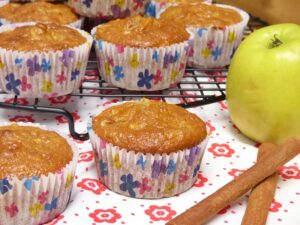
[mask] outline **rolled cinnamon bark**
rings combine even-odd
[[[242,225],[265,225],[267,220],[269,209],[275,194],[278,178],[278,172],[275,172],[274,174],[267,178],[255,187],[253,189],[249,197],[247,209],[246,210],[242,221]],[[262,160],[266,155],[270,154],[269,150],[270,151],[274,148],[276,152],[276,146],[272,144],[266,144],[259,149],[258,156],[258,162]]]
[[[269,145],[264,144],[259,148],[270,148],[269,152],[272,152],[268,154],[261,160],[238,177],[227,184],[223,187],[194,206],[167,223],[167,225],[199,225],[203,224],[209,220],[217,213],[229,204],[240,197],[259,183],[277,171],[280,167],[300,153],[300,140],[293,138],[287,140],[284,144],[279,146],[274,149]]]

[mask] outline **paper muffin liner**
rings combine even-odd
[[[107,142],[99,137],[92,129],[92,121],[88,125],[91,143],[95,154],[95,162],[99,180],[108,188],[114,192],[127,196],[137,198],[157,199],[158,198],[170,197],[188,190],[195,183],[205,149],[209,139],[208,136],[197,145],[190,148],[181,150],[168,154],[150,154],[136,153],[128,149],[124,149]],[[103,110],[109,107],[105,106]]]
[[[74,28],[70,27],[86,38],[86,42],[78,46],[58,51],[39,52],[39,51],[26,51],[8,50],[0,47],[0,89],[8,93],[9,93],[21,96],[45,98],[59,96],[68,94],[79,88],[84,76],[92,43],[92,37],[87,32]],[[0,28],[0,32],[2,32],[15,29],[17,27],[37,24],[33,22],[27,23],[19,23],[2,26]]]
[[[164,47],[154,48],[140,48],[128,47],[111,43],[99,39],[94,42],[96,51],[98,67],[100,74],[106,82],[114,85],[115,86],[129,90],[142,91],[151,91],[162,90],[176,84],[184,76],[187,59],[187,54],[189,51],[189,40],[176,44]],[[97,27],[92,30],[92,34],[94,38]]]
[[[212,27],[188,27],[189,32],[194,33],[194,38],[190,50],[188,60],[188,66],[196,67],[209,68],[222,67],[230,64],[232,58],[243,37],[244,30],[246,27],[249,20],[249,15],[245,12],[237,8],[230,6],[217,4],[217,6],[232,9],[239,13],[242,17],[242,21],[236,24],[225,27],[225,29],[219,29]]]
[[[93,18],[97,18],[107,20],[120,18],[124,18],[133,15],[140,14],[144,14],[146,5],[148,2],[148,0],[116,0],[118,1],[112,0],[69,0],[69,6],[73,8],[77,14],[88,17]]]
[[[43,175],[39,177],[35,176],[22,179],[19,179],[15,177],[0,179],[0,223],[7,225],[17,225],[21,224],[32,225],[36,225],[50,221],[63,212],[69,201],[72,189],[74,175],[75,173],[78,157],[78,151],[71,139],[57,132],[59,134],[66,139],[73,152],[73,157],[70,163],[60,170],[55,173],[50,173],[47,175]],[[45,130],[51,130],[38,124],[28,123],[16,123],[21,126],[31,126],[38,127]]]
[[[158,18],[161,13],[162,12],[167,9],[167,8],[171,6],[178,5],[178,3],[164,2],[161,0],[152,0],[147,4],[146,9],[146,15],[151,17]],[[212,2],[212,0],[206,0],[201,3],[206,3],[211,4]]]

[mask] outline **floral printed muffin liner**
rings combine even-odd
[[[73,48],[66,49],[59,51],[51,51],[45,52],[31,51],[27,52],[23,51],[9,50],[0,47],[0,86],[1,90],[15,95],[33,97],[54,97],[68,94],[79,88],[84,76],[92,43],[92,37],[86,32],[75,28],[69,27],[78,31],[82,36],[86,38],[86,42]],[[0,27],[0,32],[14,29],[17,27],[37,24],[33,22],[28,23],[21,23],[6,25]]]
[[[178,4],[179,3],[174,3],[164,2],[161,0],[152,0],[147,4],[146,9],[146,15],[152,17],[158,18],[161,13],[162,12],[168,8],[168,7],[173,6]],[[206,0],[202,2],[205,3],[211,4],[212,2],[212,0]]]
[[[35,225],[47,222],[53,219],[64,211],[69,201],[72,189],[73,181],[77,163],[78,156],[78,152],[77,148],[71,140],[71,139],[61,134],[60,135],[66,139],[73,152],[73,157],[70,163],[60,170],[55,173],[50,173],[47,175],[43,175],[39,177],[35,176],[27,178],[21,179],[11,177],[9,178],[0,179],[0,224],[11,225],[23,224],[30,225]],[[38,124],[28,123],[16,123],[21,126],[30,126],[39,127],[42,129],[50,130]]]
[[[145,8],[149,0],[69,0],[69,5],[80,15],[93,18],[97,18],[107,20],[120,18],[124,18],[132,15],[141,14],[145,14]]]
[[[187,60],[187,54],[189,51],[189,41],[171,45],[166,47],[154,48],[136,48],[113,44],[102,40],[95,40],[95,46],[99,72],[106,82],[118,87],[130,90],[141,91],[151,91],[162,90],[174,85],[180,81],[184,74]],[[92,31],[92,35],[95,37],[96,26]]]
[[[190,189],[196,180],[205,149],[209,139],[208,136],[200,143],[192,148],[181,150],[168,154],[150,154],[136,153],[127,149],[122,149],[100,138],[92,129],[92,122],[88,126],[91,142],[94,150],[96,167],[99,179],[106,187],[115,192],[129,197],[153,199],[166,197],[170,197]],[[102,109],[107,108],[107,106]]]
[[[188,66],[208,68],[222,67],[230,64],[230,62],[234,54],[242,39],[244,31],[246,27],[249,20],[249,15],[245,12],[237,8],[225,5],[218,5],[216,6],[233,9],[238,12],[242,16],[242,21],[236,24],[225,27],[225,29],[217,29],[213,27],[188,27],[189,32],[193,33],[194,37],[192,47],[190,48],[188,60]]]

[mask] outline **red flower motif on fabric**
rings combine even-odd
[[[231,148],[230,147],[228,144],[222,144],[214,143],[214,145],[213,143],[209,149],[208,147],[208,151],[212,153],[214,156],[219,157],[231,157],[234,153],[235,151]]]
[[[120,100],[116,99],[113,99],[109,101],[105,101],[102,105],[103,106],[109,105],[115,103],[116,103]]]
[[[44,192],[41,192],[38,197],[39,202],[42,204],[46,202],[47,201],[47,197],[49,193],[48,191]]]
[[[56,83],[57,83],[61,85],[67,80],[67,78],[64,74],[63,72],[60,74],[56,75]]]
[[[7,206],[6,205],[5,210],[10,216],[10,217],[14,217],[18,212],[18,208],[15,203],[13,203],[9,206]]]
[[[63,218],[64,220],[64,216],[62,215],[60,215],[57,217],[49,223],[46,224],[49,225],[54,225],[58,224],[58,222],[62,220]]]
[[[99,180],[95,179],[87,178],[83,178],[82,181],[77,184],[77,186],[85,190],[91,191],[92,192],[97,195],[100,195],[104,190],[105,192],[106,188]]]
[[[269,210],[271,212],[278,212],[279,210],[282,206],[282,204],[276,201],[275,202],[275,198],[274,200],[273,198],[271,206]]]
[[[206,122],[207,127],[209,128],[209,132],[211,133],[215,131],[216,129],[210,122]]]
[[[279,170],[279,174],[283,177],[281,178],[288,179],[300,179],[300,171],[298,167],[296,166],[282,166]]]
[[[201,174],[201,172],[199,172],[197,176],[197,179],[194,185],[194,187],[203,187],[208,180],[208,179]]]
[[[105,209],[107,210],[101,209],[97,209],[93,211],[95,212],[89,214],[89,217],[93,218],[94,222],[99,223],[115,223],[119,218],[120,220],[121,216],[115,209]]]
[[[187,181],[189,178],[190,177],[186,174],[180,174],[179,177],[179,183],[183,183]]]
[[[144,1],[142,0],[133,0],[135,3],[135,5],[133,9],[136,10],[139,8],[143,7],[144,5]]]
[[[32,116],[16,116],[9,119],[11,122],[35,122],[35,121]]]
[[[93,160],[94,156],[94,152],[92,151],[86,151],[88,152],[83,152],[79,154],[79,158],[78,163],[83,162],[89,162]]]
[[[61,115],[60,116],[56,116],[55,119],[59,124],[63,124],[68,123],[67,119]],[[73,112],[71,113],[73,117],[74,120],[76,121],[80,120],[80,116],[78,114],[76,110],[75,112]]]
[[[154,77],[154,84],[156,85],[161,82],[163,78],[162,75],[161,70],[157,70],[157,72]]]
[[[179,98],[181,104],[182,103],[188,102],[193,102],[197,100],[195,97],[192,97],[196,95],[194,93],[190,93],[186,91],[183,91],[182,94],[187,97],[183,99],[184,98]]]
[[[229,205],[227,206],[223,209],[218,212],[218,214],[223,214],[227,213],[228,209],[229,209],[232,207]]]
[[[28,84],[27,76],[22,76],[21,81],[21,89],[22,91],[26,91],[32,89],[32,86],[29,82]]]
[[[49,98],[48,100],[53,104],[66,104],[71,98],[71,96],[60,96],[53,98]]]
[[[19,104],[24,105],[28,105],[29,103],[27,99],[25,98],[17,98],[17,99],[16,103]],[[10,98],[6,100],[5,99],[5,103],[9,103],[10,104],[14,102],[14,98]]]
[[[152,189],[152,187],[148,185],[149,181],[148,178],[144,177],[146,178],[143,178],[141,183],[139,187],[140,188],[139,191],[140,194],[144,194],[146,192],[150,192]]]
[[[227,110],[228,109],[227,105],[225,101],[221,101],[219,102],[218,102],[223,110]]]
[[[176,211],[172,210],[169,206],[162,206],[152,205],[146,210],[145,211],[146,215],[148,215],[152,221],[168,221],[172,219],[176,214]]]
[[[243,170],[232,168],[234,169],[230,169],[232,170],[228,172],[229,175],[234,177],[235,178],[236,178],[242,174],[245,170]]]

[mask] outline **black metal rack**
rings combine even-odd
[[[172,99],[177,101],[177,104],[186,108],[204,105],[214,103],[220,101],[225,100],[226,77],[228,71],[228,67],[213,69],[205,69],[187,68],[184,78],[174,87],[162,91],[150,92],[143,92],[129,91],[108,85],[98,74],[96,59],[95,54],[91,54],[88,64],[85,78],[78,92],[73,92],[70,96],[106,98],[120,98],[123,100],[128,100],[134,98],[139,98],[143,97],[148,98],[158,98],[167,102]],[[56,107],[51,107],[48,105],[42,105],[39,99],[34,99],[33,104],[25,105],[18,103],[18,96],[14,96],[14,102],[10,103],[0,102],[0,108],[8,109],[21,110],[59,114],[64,116],[68,121],[70,133],[74,139],[86,140],[89,138],[88,133],[80,134],[75,131],[75,123],[72,115],[67,109]],[[252,17],[246,30],[245,31],[245,36],[249,35],[250,33],[266,24],[260,20]],[[1,94],[6,94],[3,91]]]

